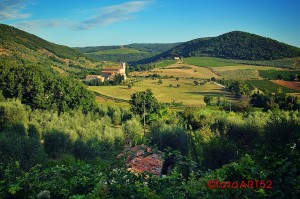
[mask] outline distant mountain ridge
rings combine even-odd
[[[123,48],[129,48],[138,50],[143,52],[156,53],[161,53],[171,49],[172,48],[182,43],[183,42],[179,42],[177,43],[136,43],[125,45],[120,45],[104,46],[100,46],[82,47],[75,47],[75,49],[76,49],[83,53],[90,53],[107,50]]]
[[[162,59],[177,57],[207,56],[231,59],[246,60],[271,60],[287,58],[300,57],[300,48],[295,47],[272,39],[249,33],[240,31],[234,31],[232,32],[226,33],[216,37],[201,38],[192,40],[181,44],[167,51],[155,56],[148,59],[142,60],[141,62],[147,63]]]
[[[149,58],[166,51],[182,43],[178,42],[180,43],[137,43],[126,45],[103,46],[85,47],[78,47],[74,49],[76,49],[83,53],[88,57],[99,61],[103,61],[126,62],[133,62]]]

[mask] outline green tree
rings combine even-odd
[[[156,128],[152,129],[150,134],[149,136],[152,144],[153,144],[157,145],[160,150],[163,150],[168,148],[169,147],[175,150],[181,151],[180,152],[184,155],[186,155],[188,151],[189,143],[189,138],[186,130],[181,127],[168,125],[163,125],[163,126]]]
[[[142,144],[144,140],[143,139],[143,129],[141,125],[141,124],[137,118],[133,118],[133,119],[127,121],[122,125],[123,131],[125,135],[125,137],[130,139],[133,145]]]
[[[229,163],[237,159],[237,148],[234,143],[233,143],[228,140],[224,140],[226,139],[216,137],[216,138],[211,139],[203,148],[203,166],[207,169],[214,169],[219,168],[225,164]]]
[[[28,122],[26,109],[25,105],[21,104],[20,100],[10,100],[6,101],[0,102],[0,130],[4,128],[5,125],[10,124],[18,123],[19,122],[24,123],[26,124]]]
[[[32,167],[36,165],[36,164],[40,164],[44,162],[46,156],[43,147],[38,139],[26,136],[26,129],[23,124],[14,124],[6,127],[0,134],[0,159],[1,163],[8,164],[11,162],[17,162],[20,164],[21,168],[27,171]]]
[[[208,95],[204,96],[204,102],[205,102],[207,106],[211,105],[212,97],[210,96],[206,96]]]
[[[4,98],[3,93],[1,89],[0,91],[0,102],[6,101],[5,100],[5,96]]]
[[[158,113],[158,112],[160,109],[160,105],[150,89],[146,89],[148,90],[132,94],[130,100],[131,110],[132,112],[141,116],[142,119],[145,113],[147,121],[148,121],[149,115],[151,115],[153,113]]]

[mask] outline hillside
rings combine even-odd
[[[74,48],[76,49],[83,53],[88,57],[99,61],[103,61],[103,60],[107,61],[122,62],[120,61],[127,62],[134,62],[152,57],[171,49],[182,43],[168,43],[164,44],[160,43],[146,43],[142,44],[132,44],[120,46],[102,46],[88,47],[84,47]]]
[[[141,63],[146,63],[157,60],[162,59],[172,58],[176,56],[185,57],[205,56],[214,57],[224,58],[228,59],[247,60],[273,60],[287,58],[300,57],[300,49],[296,47],[285,44],[269,38],[267,38],[257,35],[239,31],[234,31],[216,37],[195,39],[181,44],[163,53],[146,60],[141,61]]]
[[[21,64],[25,65],[26,64],[42,65],[44,67],[51,67],[55,70],[61,73],[67,74],[78,75],[81,71],[81,69],[94,69],[97,63],[90,60],[85,55],[78,51],[69,47],[55,44],[47,41],[36,36],[8,25],[0,24],[0,61],[7,60],[13,63]]]

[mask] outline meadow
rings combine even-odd
[[[108,96],[116,98],[125,100],[129,100],[132,94],[136,92],[144,91],[147,89],[151,89],[157,99],[161,102],[170,103],[174,101],[178,103],[182,102],[183,105],[194,106],[201,106],[205,105],[203,98],[207,95],[215,97],[220,96],[224,96],[230,100],[234,100],[233,95],[227,91],[223,88],[210,82],[209,82],[204,85],[200,86],[200,85],[197,86],[193,83],[194,79],[179,79],[177,82],[176,78],[171,78],[167,79],[162,79],[163,83],[158,85],[158,79],[146,79],[143,81],[138,82],[133,85],[131,89],[128,88],[127,85],[109,86],[104,86],[88,87],[89,90]],[[176,86],[179,85],[179,87]]]

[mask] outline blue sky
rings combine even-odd
[[[235,30],[239,30],[257,34],[271,38],[296,46],[300,47],[300,0],[294,0],[175,0],[62,0],[58,1],[54,0],[0,0],[0,23],[11,25],[36,35],[52,42],[73,47],[78,46],[119,45],[134,43],[167,43],[185,41],[202,37],[217,36],[221,34]]]

